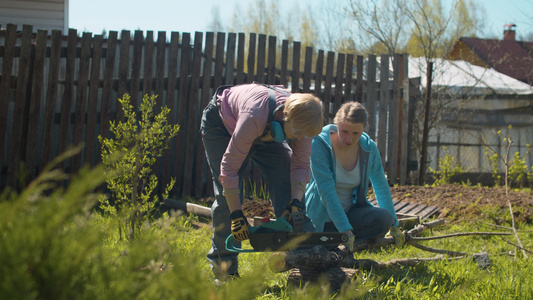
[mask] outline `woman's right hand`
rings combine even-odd
[[[355,237],[352,230],[349,230],[344,233],[348,236],[348,240],[344,245],[348,248],[349,252],[353,252],[354,251],[354,247]]]

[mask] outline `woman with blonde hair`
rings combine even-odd
[[[290,222],[291,213],[299,212],[305,218],[304,205],[301,201],[310,178],[310,158],[312,137],[320,133],[323,123],[323,112],[322,101],[312,94],[290,93],[282,86],[275,86],[253,83],[218,88],[212,100],[204,110],[201,125],[202,139],[213,179],[216,200],[211,207],[213,228],[212,247],[207,255],[216,279],[223,281],[232,277],[238,277],[238,266],[237,253],[228,251],[225,247],[225,240],[231,233],[236,241],[248,240],[250,235],[248,222],[242,211],[243,185],[242,176],[248,161],[252,160],[258,167],[268,186],[275,217],[287,216]],[[307,217],[308,223],[298,225],[298,230],[315,231],[312,224]]]
[[[305,198],[308,217],[312,220],[318,231],[336,231],[345,233],[349,236],[348,249],[353,252],[353,241],[382,237],[388,232],[395,238],[395,244],[401,244],[405,239],[403,234],[398,228],[398,222],[392,200],[390,189],[382,166],[381,157],[376,145],[364,131],[367,123],[367,111],[359,102],[347,102],[342,105],[336,114],[333,124],[326,125],[320,134],[313,139],[311,162],[312,178],[306,189]],[[367,199],[369,184],[371,182],[379,207],[375,207]]]

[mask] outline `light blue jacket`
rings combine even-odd
[[[312,220],[318,232],[323,231],[328,214],[339,232],[345,232],[349,230],[353,230],[337,196],[336,189],[336,177],[334,152],[331,143],[330,130],[337,132],[337,125],[331,124],[323,127],[322,131],[318,136],[314,137],[312,142],[311,169],[312,176],[310,181],[306,188],[305,197],[307,216]],[[353,201],[354,205],[357,201],[366,201],[368,205],[372,205],[367,198],[369,183],[369,179],[372,184],[377,200],[379,207],[387,209],[396,220],[394,227],[398,226],[397,216],[396,215],[389,186],[383,169],[380,155],[375,142],[364,132],[359,141],[360,146],[359,155],[359,161],[361,173],[361,185],[353,191],[354,198]]]

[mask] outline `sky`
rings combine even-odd
[[[210,30],[213,6],[219,6],[223,25],[230,26],[236,4],[240,5],[245,12],[247,0],[151,0],[147,1],[133,0],[69,0],[69,27],[82,32],[91,32],[95,34],[100,34],[104,31],[120,31],[124,29],[132,31],[138,30],[167,31],[188,32],[193,33],[197,31],[204,32]],[[524,34],[533,32],[533,0],[474,0],[481,7],[485,8],[487,19],[486,27],[484,31],[487,35],[480,37],[494,38],[503,36],[503,25],[511,23],[516,24],[517,39]],[[277,3],[283,6],[288,5],[292,6],[295,2],[299,2],[301,8],[306,7],[308,4],[316,8],[325,0],[282,0]],[[328,0],[342,3],[346,0]]]

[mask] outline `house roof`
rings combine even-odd
[[[462,60],[433,59],[433,67],[432,86],[436,88],[440,87],[448,89],[451,93],[477,95],[491,94],[506,95],[533,95],[533,86],[499,72],[492,68],[486,68],[478,66]],[[408,71],[410,78],[417,77],[421,77],[422,86],[425,87],[426,81],[427,64],[425,58],[410,57]]]
[[[461,37],[450,53],[447,58],[454,59],[463,59],[475,63],[473,59],[469,58],[465,53],[461,53],[458,49],[466,47],[480,59],[490,68],[528,84],[533,84],[533,43],[517,41],[513,39],[495,40],[497,39],[484,39],[468,37]]]

